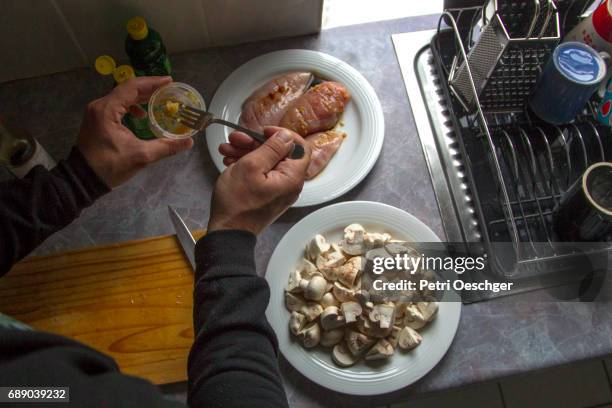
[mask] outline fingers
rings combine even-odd
[[[282,129],[275,133],[260,147],[244,156],[244,160],[249,162],[250,165],[264,173],[268,173],[270,171],[281,161],[286,158],[293,148],[294,138],[292,132],[286,129]]]
[[[172,82],[172,78],[168,76],[162,77],[157,76],[153,77],[139,77],[130,79],[116,87],[108,96],[110,99],[110,103],[117,107],[121,107],[127,110],[133,105],[148,102],[153,92],[160,87]]]
[[[193,146],[194,142],[192,138],[186,138],[184,139],[158,139],[147,141],[143,141],[143,160],[146,164],[155,162],[162,159],[179,153],[189,149]]]
[[[237,159],[232,157],[224,157],[223,162],[224,165],[228,167],[233,164],[237,162]]]
[[[218,146],[219,153],[228,158],[239,158],[251,152],[254,149],[242,149],[235,146],[231,144],[224,143]]]
[[[253,150],[261,145],[258,141],[255,140],[246,134],[238,131],[235,131],[230,134],[228,139],[229,143],[241,149],[246,149]]]

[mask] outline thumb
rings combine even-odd
[[[148,159],[148,162],[155,162],[162,159],[179,153],[189,149],[193,146],[194,142],[192,138],[186,138],[182,139],[156,139],[148,141],[143,141],[145,153]]]
[[[260,166],[264,173],[271,171],[274,167],[290,153],[293,147],[294,139],[292,133],[286,129],[281,129],[269,137],[265,143],[255,150],[247,154],[245,158],[250,157],[249,160],[252,160]]]

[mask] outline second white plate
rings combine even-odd
[[[313,350],[306,350],[291,336],[288,327],[290,314],[284,306],[284,288],[290,272],[294,270],[303,253],[306,244],[317,233],[323,234],[330,242],[340,241],[344,227],[352,223],[361,223],[367,230],[390,233],[394,238],[418,242],[441,242],[434,232],[415,217],[400,209],[385,204],[374,202],[354,201],[335,204],[318,210],[301,220],[288,231],[277,246],[269,262],[265,277],[270,287],[271,295],[266,315],[277,336],[280,350],[289,362],[306,377],[324,387],[343,393],[357,395],[373,395],[386,393],[408,386],[429,372],[442,358],[450,346],[457,330],[461,309],[460,297],[453,291],[446,291],[440,304],[437,318],[422,331],[423,341],[421,345],[409,353],[398,352],[385,364],[375,367],[361,362],[349,368],[340,368],[331,361],[330,350],[319,347]]]
[[[242,104],[253,91],[271,79],[284,73],[297,70],[311,71],[326,79],[336,81],[345,85],[352,95],[352,99],[347,106],[342,118],[344,125],[342,129],[348,136],[325,170],[316,178],[305,183],[303,191],[294,206],[299,207],[316,205],[336,198],[352,189],[369,173],[379,156],[384,141],[384,118],[382,108],[374,89],[360,73],[348,64],[328,54],[309,50],[284,50],[263,55],[247,62],[234,71],[220,86],[212,99],[209,111],[220,118],[237,123],[240,117]],[[210,154],[217,168],[222,172],[225,168],[222,155],[218,151],[219,145],[226,142],[232,130],[223,126],[213,125],[207,129],[207,142]]]

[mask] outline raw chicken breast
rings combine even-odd
[[[313,75],[308,72],[291,72],[271,80],[259,88],[243,103],[240,124],[254,131],[263,132],[263,127],[267,125],[277,126],[292,102],[302,96],[313,80]]]
[[[306,173],[306,179],[309,180],[316,176],[325,168],[340,146],[346,136],[345,132],[327,131],[310,135],[305,139],[310,146],[312,151],[310,163]]]
[[[304,137],[313,133],[328,130],[334,127],[338,121],[350,96],[348,90],[341,84],[334,82],[324,82],[310,89],[304,94],[292,103],[280,123],[280,126],[293,130]]]

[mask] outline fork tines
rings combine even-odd
[[[179,121],[186,126],[193,129],[199,130],[201,129],[206,117],[206,113],[200,110],[187,105],[181,104],[178,111],[179,117]]]

